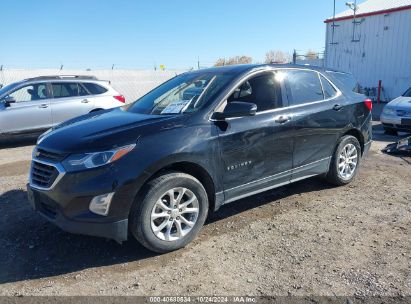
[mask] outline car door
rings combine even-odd
[[[52,82],[50,85],[53,96],[53,99],[51,103],[52,112],[53,126],[70,119],[75,117],[89,113],[93,108],[92,100],[88,99],[86,90],[76,82]]]
[[[21,86],[11,91],[4,99],[13,99],[13,102],[3,103],[3,109],[0,110],[0,133],[26,133],[40,131],[51,127],[52,123],[50,103],[50,95],[46,83],[35,83]]]
[[[347,125],[349,121],[349,114],[345,106],[346,102],[344,98],[335,86],[323,75],[316,71],[301,69],[292,69],[286,71],[285,84],[290,105],[293,109],[294,144],[293,155],[293,172],[292,179],[296,180],[315,175],[327,172],[330,160],[337,141]]]
[[[224,185],[225,201],[229,202],[236,199],[271,188],[277,185],[289,182],[291,176],[293,140],[291,135],[292,131],[290,110],[286,108],[286,97],[281,79],[280,80],[273,71],[260,73],[250,78],[240,85],[218,110],[222,112],[225,104],[235,101],[249,102],[257,104],[257,112],[255,116],[243,117],[228,119],[216,123],[219,139],[219,144],[223,166],[222,177]]]

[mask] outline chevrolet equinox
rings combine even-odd
[[[144,246],[156,252],[167,252],[183,247],[195,238],[210,212],[214,212],[223,205],[251,195],[314,176],[323,175],[328,182],[337,185],[349,184],[356,175],[362,158],[369,150],[371,143],[371,101],[353,91],[351,86],[343,81],[347,77],[340,72],[308,67],[280,65],[241,65],[200,70],[179,75],[164,83],[136,101],[119,108],[87,114],[55,126],[40,137],[34,150],[28,185],[28,198],[34,209],[65,231],[109,238],[122,242],[132,235]]]

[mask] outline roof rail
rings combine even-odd
[[[27,80],[41,80],[58,79],[82,79],[97,80],[97,77],[93,76],[79,75],[52,75],[48,76],[42,76],[34,77],[26,79]]]

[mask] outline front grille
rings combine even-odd
[[[49,160],[53,161],[58,162],[62,161],[65,157],[67,155],[63,154],[60,154],[44,150],[45,149],[37,148],[36,153],[36,158],[45,160]]]
[[[33,160],[32,164],[31,173],[31,181],[32,185],[44,188],[50,188],[54,181],[55,181],[59,174],[58,170],[53,166],[38,162],[34,160]]]
[[[404,110],[397,110],[397,115],[400,116],[405,116],[407,112]]]

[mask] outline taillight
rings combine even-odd
[[[369,110],[370,111],[372,111],[373,104],[371,99],[368,99],[364,100],[364,103]]]
[[[122,95],[116,95],[118,96],[113,96],[115,99],[123,103],[125,103],[125,101],[126,101],[124,96]]]

